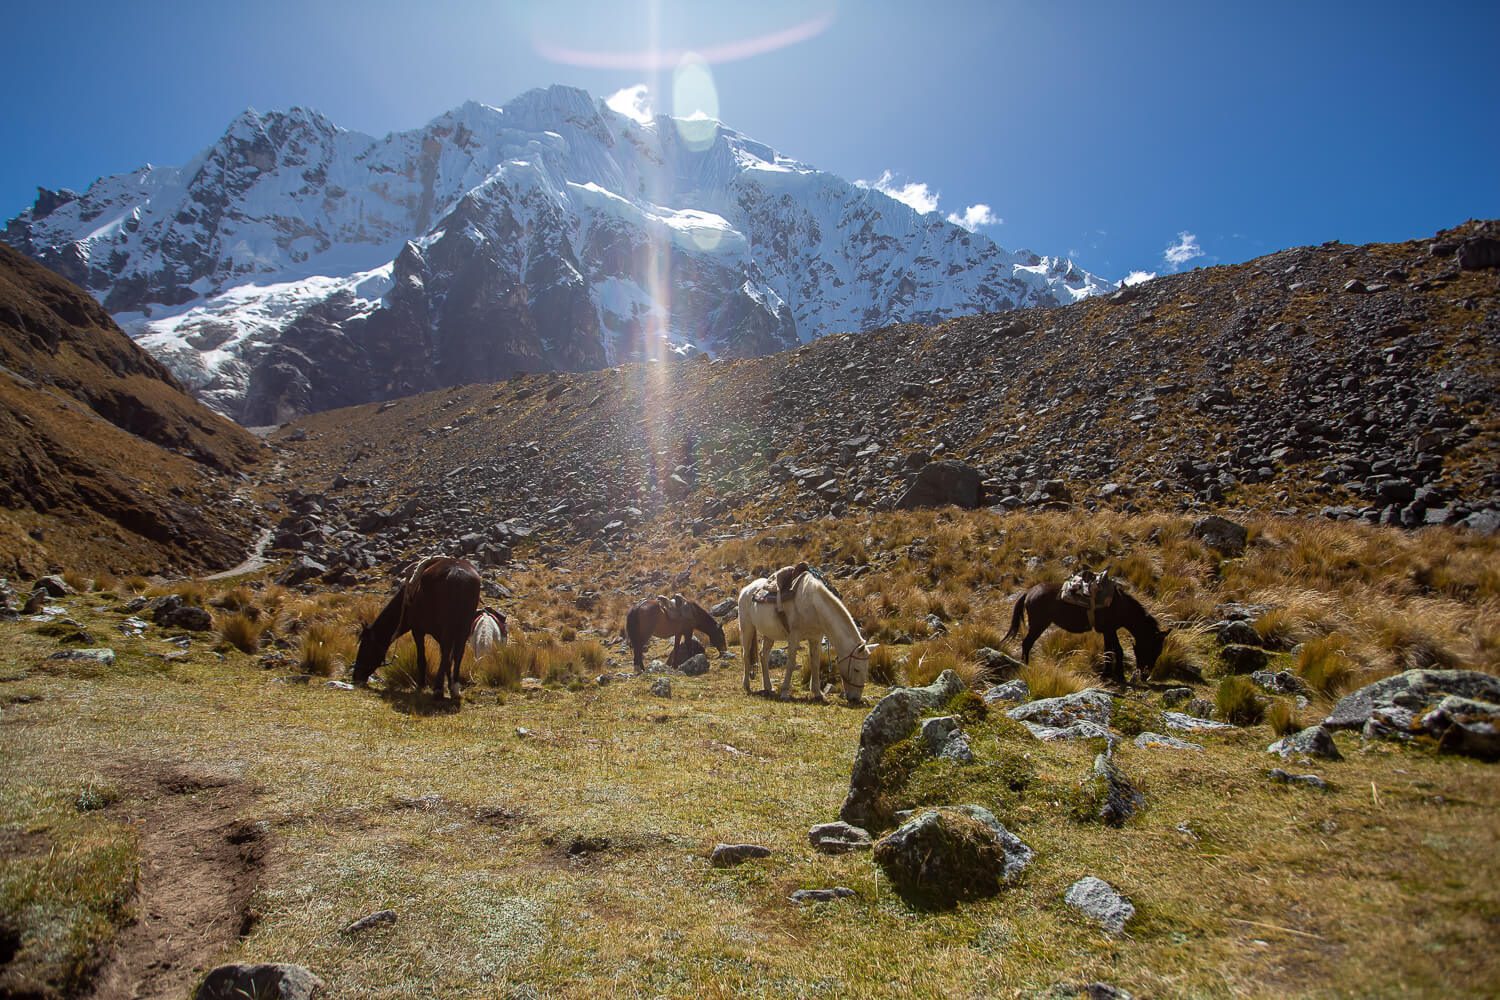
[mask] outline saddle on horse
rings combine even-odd
[[[767,578],[767,584],[753,596],[752,601],[759,603],[774,603],[778,617],[784,629],[790,629],[783,607],[783,601],[792,597],[792,591],[802,576],[809,572],[818,575],[807,562],[802,561],[792,565],[783,567]]]
[[[690,603],[679,593],[668,597],[664,595],[657,595],[656,601],[669,623],[679,627],[679,631],[690,631],[694,623]]]
[[[1120,586],[1116,581],[1110,579],[1108,571],[1097,575],[1092,570],[1086,569],[1071,577],[1063,583],[1059,595],[1061,600],[1087,609],[1090,630],[1097,630],[1095,622],[1095,613],[1097,609],[1111,604]]]

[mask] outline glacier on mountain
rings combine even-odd
[[[216,142],[183,167],[151,167],[97,181],[85,193],[40,190],[36,203],[6,224],[3,239],[90,289],[128,330],[212,406],[247,423],[273,422],[306,411],[527,371],[586,368],[692,350],[732,356],[772,352],[821,335],[907,322],[933,322],[966,313],[1069,303],[1113,287],[1062,258],[1003,250],[986,236],[794,160],[715,122],[708,143],[686,140],[672,117],[637,120],[573,87],[529,91],[499,109],[470,101],[417,129],[377,138],[343,129],[308,109],[239,115]]]

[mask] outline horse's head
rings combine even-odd
[[[858,704],[862,699],[863,690],[868,680],[871,654],[878,644],[860,643],[847,658],[840,658],[838,662],[838,672],[844,687],[844,698],[851,704]]]
[[[360,628],[358,649],[353,667],[353,683],[357,686],[364,686],[383,660],[384,650],[380,649],[380,643],[373,638],[373,627],[367,624]]]
[[[703,629],[712,644],[718,651],[721,656],[727,652],[727,643],[723,627],[712,615],[705,612],[704,616]]]

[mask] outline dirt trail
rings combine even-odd
[[[208,581],[225,579],[254,572],[268,565],[270,561],[263,557],[272,537],[272,529],[266,528],[262,532],[245,560],[233,568],[203,577],[202,579]]]
[[[249,905],[264,868],[268,831],[265,824],[242,819],[243,809],[256,797],[253,789],[237,780],[179,770],[135,771],[131,778],[136,790],[113,808],[126,814],[140,832],[140,873],[134,922],[121,930],[96,979],[90,1000],[178,1000],[231,946],[250,931],[254,918]]]

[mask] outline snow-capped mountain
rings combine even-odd
[[[571,87],[524,93],[501,109],[470,102],[415,130],[375,138],[340,128],[314,111],[244,112],[212,146],[182,168],[150,166],[95,182],[85,193],[40,190],[34,205],[7,223],[3,239],[92,291],[126,329],[210,404],[247,424],[281,421],[294,414],[528,371],[589,368],[691,346],[726,356],[775,351],[823,334],[1019,307],[1068,303],[1111,287],[1067,260],[1004,250],[986,237],[794,160],[721,125],[659,117],[642,123]]]

